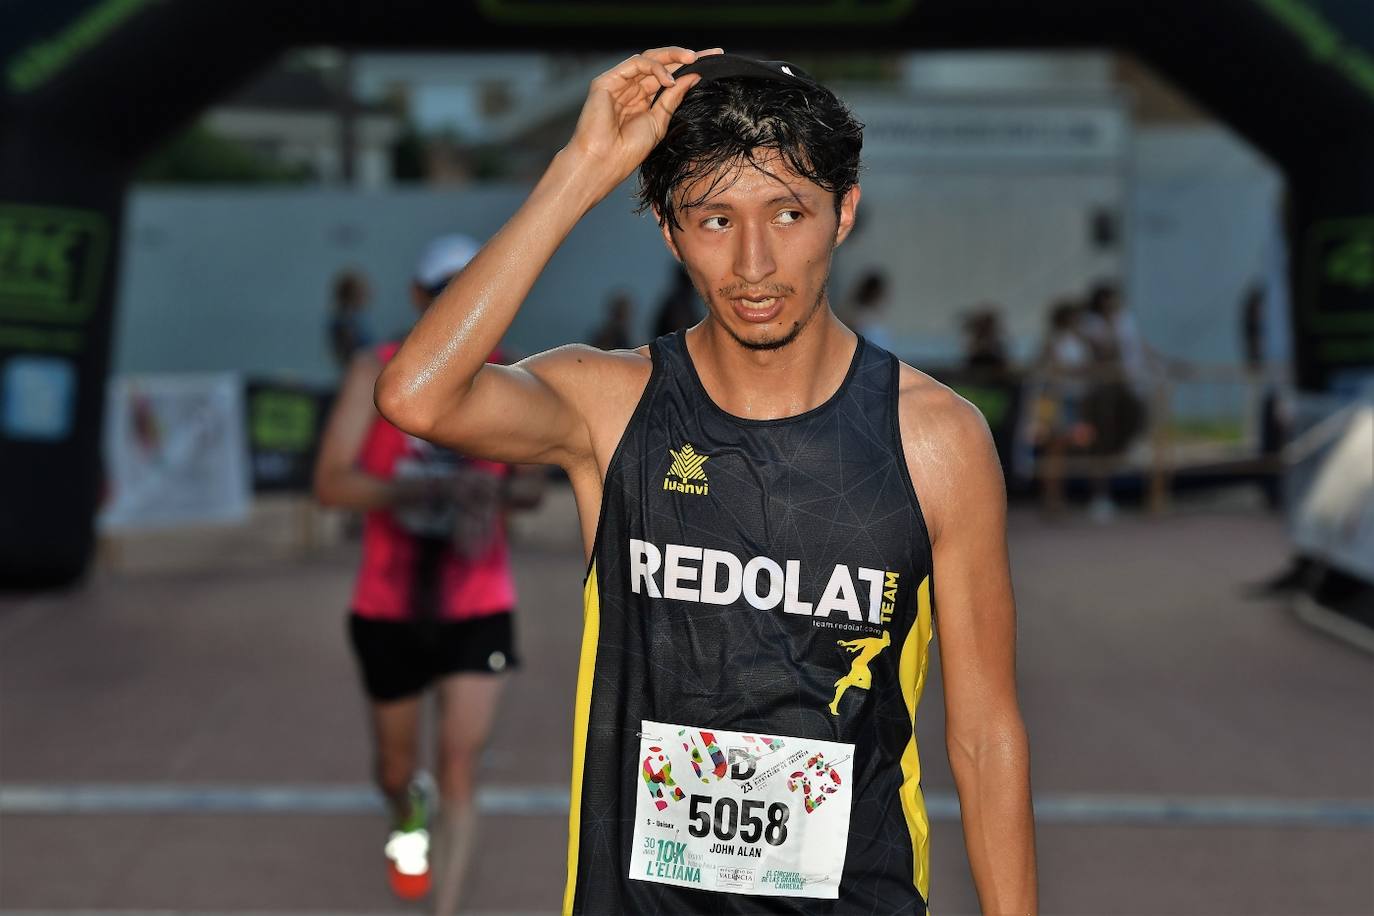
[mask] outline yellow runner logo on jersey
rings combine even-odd
[[[708,495],[709,485],[703,466],[708,457],[697,453],[691,444],[684,444],[680,450],[668,449],[674,459],[663,481],[663,489],[673,491],[698,495]]]
[[[850,686],[865,690],[870,689],[872,684],[872,674],[868,664],[890,644],[890,637],[888,631],[884,630],[881,637],[838,641],[838,646],[855,655],[849,673],[836,681],[836,693],[829,707],[832,715],[838,715],[839,700]]]

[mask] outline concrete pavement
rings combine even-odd
[[[381,867],[382,818],[366,810],[367,761],[363,709],[342,627],[356,546],[326,542],[303,554],[294,550],[295,509],[267,504],[246,528],[131,539],[120,546],[116,565],[70,593],[0,600],[0,789],[41,788],[54,793],[47,814],[0,802],[0,911],[320,913],[418,912],[388,898]],[[1020,617],[1019,678],[1032,745],[1034,786],[1047,808],[1038,830],[1044,914],[1374,914],[1374,832],[1367,815],[1374,802],[1374,665],[1369,657],[1300,624],[1280,604],[1242,601],[1237,586],[1282,566],[1286,552],[1279,523],[1254,509],[1186,507],[1167,519],[1124,518],[1105,528],[1074,520],[1049,524],[1027,509],[1012,512],[1011,545]],[[556,489],[537,518],[525,519],[516,533],[524,668],[512,679],[483,770],[488,787],[537,803],[486,816],[469,904],[475,913],[555,912],[564,880],[566,820],[555,804],[567,781],[583,563],[568,493]],[[918,715],[918,734],[934,818],[932,910],[942,916],[977,912],[943,746],[943,713],[937,661]],[[331,811],[252,811],[255,788],[289,787],[346,800]],[[158,808],[146,800],[154,789],[219,786],[247,792],[213,810],[178,801]],[[97,812],[62,807],[72,788],[142,789],[126,809]],[[1214,803],[1231,800],[1252,815],[1227,822]],[[1274,815],[1324,811],[1353,813],[1353,818]]]

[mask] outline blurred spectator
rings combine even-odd
[[[332,353],[336,363],[341,370],[346,369],[356,353],[373,345],[375,341],[366,313],[371,297],[370,287],[365,274],[356,270],[345,270],[336,275],[333,284],[333,301],[327,331]]]
[[[1097,522],[1105,522],[1116,515],[1110,484],[1122,458],[1145,426],[1149,379],[1147,375],[1147,354],[1134,320],[1121,303],[1121,295],[1114,283],[1104,282],[1092,287],[1084,311],[1084,331],[1094,350],[1094,367],[1083,406],[1084,421],[1095,431],[1092,440],[1092,502],[1087,510]]]
[[[1265,297],[1263,287],[1256,283],[1245,289],[1241,303],[1241,342],[1245,365],[1252,374],[1260,374],[1264,368],[1264,340],[1265,336],[1264,317]]]
[[[888,294],[888,283],[885,273],[872,268],[861,276],[850,295],[846,312],[853,330],[874,344],[890,351],[892,347],[892,337],[886,326],[886,302]]]
[[[1035,399],[1035,430],[1033,438],[1041,450],[1042,493],[1045,509],[1053,514],[1063,510],[1065,459],[1070,451],[1085,448],[1093,441],[1094,433],[1083,417],[1083,403],[1087,390],[1087,377],[1093,366],[1095,352],[1080,327],[1083,308],[1075,302],[1064,298],[1053,304],[1049,313],[1046,334],[1036,361],[1036,372],[1040,386],[1039,396]]]
[[[590,341],[591,345],[603,350],[628,349],[633,346],[631,335],[631,325],[634,309],[633,301],[627,293],[620,291],[613,294],[607,301],[605,319],[601,326],[594,331]]]
[[[1280,385],[1274,377],[1265,354],[1265,342],[1268,330],[1265,325],[1266,299],[1263,286],[1257,283],[1245,289],[1241,302],[1241,341],[1246,369],[1259,395],[1258,418],[1258,452],[1267,465],[1260,477],[1260,485],[1268,507],[1275,510],[1282,508],[1282,490],[1278,471],[1281,449],[1288,436],[1288,420],[1284,411]]]
[[[685,269],[679,264],[674,263],[670,289],[660,302],[656,315],[653,333],[655,338],[695,325],[701,317],[698,305],[698,296]]]
[[[1085,386],[1083,379],[1094,362],[1094,351],[1082,328],[1083,307],[1069,299],[1060,299],[1052,305],[1049,313],[1046,334],[1037,359],[1037,367],[1057,382],[1053,388],[1069,397],[1069,414],[1076,416],[1077,406]]]
[[[1089,511],[1094,520],[1107,521],[1115,515],[1115,507],[1110,494],[1110,479],[1130,445],[1143,429],[1146,417],[1147,354],[1133,320],[1123,306],[1117,286],[1110,282],[1101,282],[1090,291],[1080,325],[1093,350],[1093,365],[1083,404],[1083,419],[1093,429],[1092,453],[1096,460],[1093,466],[1093,496]]]
[[[991,375],[1005,373],[1010,368],[1004,329],[1001,321],[1000,310],[996,305],[983,304],[966,314],[963,324],[965,355],[965,368],[975,372]]]
[[[1125,382],[1142,398],[1148,396],[1152,356],[1138,329],[1133,317],[1123,304],[1119,289],[1113,281],[1098,282],[1090,291],[1081,324],[1085,337],[1092,342],[1098,361],[1116,367]]]

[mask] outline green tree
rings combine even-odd
[[[144,160],[136,173],[136,181],[151,183],[301,183],[311,179],[311,170],[305,165],[287,166],[276,163],[244,144],[214,132],[202,124],[197,124],[181,133]]]

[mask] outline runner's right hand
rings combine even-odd
[[[567,147],[569,151],[595,165],[597,175],[603,182],[602,193],[609,193],[635,170],[664,136],[669,120],[686,93],[701,77],[691,74],[678,81],[673,79],[672,72],[706,54],[720,53],[720,49],[698,52],[676,47],[647,50],[629,58],[593,80],[572,138]],[[654,97],[661,87],[663,91],[655,103]]]

